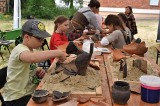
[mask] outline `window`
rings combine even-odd
[[[159,0],[150,0],[150,5],[157,6],[158,6],[159,2]]]

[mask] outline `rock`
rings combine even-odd
[[[118,61],[124,58],[125,58],[125,56],[121,51],[120,49],[117,49],[113,50],[113,59],[114,61]]]
[[[135,59],[137,60],[133,60],[133,66],[137,67],[139,69],[143,72],[147,74],[147,61],[142,59]]]

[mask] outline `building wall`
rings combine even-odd
[[[150,3],[150,0],[99,0],[101,4],[101,7],[113,7],[122,8],[128,6],[132,6],[133,8],[144,9],[160,9],[160,4],[160,0],[159,1],[159,5],[158,6],[154,6],[152,5],[151,7]]]
[[[2,13],[6,11],[6,1],[4,0],[0,0],[0,13]]]

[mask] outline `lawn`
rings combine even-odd
[[[135,35],[135,38],[139,38],[138,37],[142,39],[142,40],[146,42],[147,47],[149,48],[148,53],[150,56],[151,57],[155,60],[156,58],[156,50],[154,46],[158,45],[158,43],[156,43],[157,33],[158,23],[158,19],[154,20],[155,19],[138,19],[136,20],[138,29],[138,34]],[[0,20],[0,28],[2,31],[7,30],[8,30],[12,29],[12,25],[13,21],[11,20],[7,21],[9,20],[4,21],[6,20]],[[48,31],[51,35],[54,29],[54,25],[53,20],[41,20],[46,26],[47,31]],[[5,60],[0,59],[0,67],[6,66],[7,64],[7,63],[9,56],[9,52],[3,48],[2,47],[2,51],[4,58],[5,56]],[[14,42],[10,47],[10,50],[12,50],[14,46]],[[27,20],[22,19],[22,24]]]

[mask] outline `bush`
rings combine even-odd
[[[58,16],[59,15],[64,15],[69,17],[70,16],[74,14],[74,13],[78,10],[74,8],[70,9],[66,7],[58,7],[54,5],[52,0],[28,0],[28,1],[25,6],[22,11],[22,16],[25,18],[30,15],[31,15],[37,18],[49,19],[53,19],[53,18]]]
[[[54,18],[60,15],[64,15],[68,17],[73,16],[71,15],[75,15],[73,14],[78,10],[74,8],[61,7],[57,7],[53,9],[55,10],[51,12],[53,12],[52,15],[53,13],[53,18]]]
[[[12,16],[13,15],[5,14],[0,14],[0,20],[12,20],[13,19]]]

